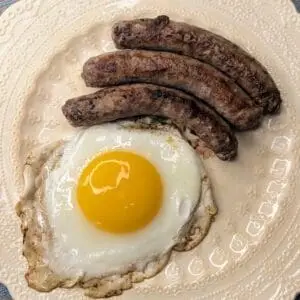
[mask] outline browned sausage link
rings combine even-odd
[[[256,60],[235,44],[220,36],[206,30],[188,24],[171,21],[168,16],[158,16],[157,18],[151,19],[139,19],[128,21],[121,21],[115,24],[112,35],[116,46],[121,49],[125,48],[138,49],[158,50],[174,52],[196,58],[213,66],[220,70],[237,82],[259,105],[263,106],[265,111],[270,113],[278,111],[280,107],[281,101],[280,93],[270,75],[264,67]]]
[[[167,52],[161,52],[138,50],[125,50],[104,54],[90,59],[84,64],[82,76],[88,86],[95,87],[101,87],[127,83],[140,82],[151,83],[180,89],[202,99],[209,105],[214,108],[226,119],[237,128],[243,130],[255,127],[260,123],[262,116],[262,108],[255,105],[251,99],[230,79],[214,68],[197,60],[176,54]]]
[[[105,88],[93,94],[80,97],[68,100],[62,108],[64,115],[73,126],[90,126],[120,119],[137,116],[151,115],[169,118],[182,132],[187,128],[193,131],[206,146],[214,152],[221,160],[229,160],[234,158],[237,153],[237,141],[232,131],[222,118],[204,104],[201,103],[197,104],[191,96],[177,90],[149,84],[132,84],[130,85],[123,85],[109,88]]]

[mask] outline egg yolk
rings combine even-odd
[[[160,175],[154,166],[145,158],[137,154],[127,151],[111,151],[100,155],[93,159],[85,168],[81,174],[77,187],[77,200],[86,218],[102,230],[112,233],[126,233],[138,230],[146,226],[156,216],[162,205],[163,190],[162,181]]]

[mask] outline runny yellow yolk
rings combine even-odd
[[[138,230],[146,226],[157,214],[162,205],[163,191],[162,181],[160,175],[156,169],[148,160],[137,154],[127,151],[111,151],[98,156],[89,163],[83,171],[79,179],[77,189],[77,200],[86,218],[102,230],[112,233],[126,233]]]

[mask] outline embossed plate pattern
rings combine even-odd
[[[284,101],[281,115],[265,119],[263,126],[255,131],[239,134],[239,157],[236,162],[225,163],[213,158],[204,162],[212,179],[215,195],[220,211],[207,237],[199,247],[188,253],[176,254],[163,272],[154,278],[136,286],[133,290],[124,293],[119,299],[184,299],[291,299],[300,287],[300,199],[300,187],[298,183],[300,170],[300,117],[300,18],[291,2],[283,0],[266,1],[228,0],[204,1],[190,0],[113,0],[64,0],[23,0],[4,12],[0,19],[0,135],[1,139],[0,154],[0,241],[0,281],[7,284],[15,299],[86,299],[80,289],[56,290],[48,294],[40,294],[28,288],[24,277],[26,262],[22,255],[22,242],[18,219],[15,214],[14,208],[23,185],[22,176],[22,167],[26,154],[31,148],[74,133],[61,114],[60,106],[66,99],[92,90],[85,87],[80,75],[82,64],[89,56],[114,49],[110,36],[110,25],[118,19],[168,14],[174,19],[190,22],[221,34],[242,46],[266,65],[281,90]]]

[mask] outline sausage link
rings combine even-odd
[[[174,52],[195,58],[209,64],[222,71],[240,85],[257,103],[263,107],[265,112],[272,113],[278,111],[282,102],[279,91],[271,76],[267,71],[259,62],[238,46],[223,37],[201,28],[184,23],[171,21],[168,16],[159,16],[153,19],[138,19],[127,21],[121,21],[115,24],[112,31],[112,36],[116,46],[121,49],[127,48],[136,49],[142,49],[166,51]]]
[[[238,143],[234,134],[226,122],[212,110],[203,103],[196,103],[193,97],[174,89],[148,84],[131,84],[101,89],[96,93],[68,100],[62,108],[63,113],[72,126],[90,126],[131,117],[149,115],[169,118],[179,129],[183,133],[186,129],[190,129],[198,138],[222,160],[231,160],[236,156]]]
[[[250,129],[258,126],[262,118],[262,108],[256,105],[250,97],[230,79],[219,71],[209,65],[189,57],[167,52],[160,52],[140,50],[124,50],[105,54],[91,58],[84,64],[82,76],[85,81],[87,86],[96,87],[102,87],[128,83],[150,83],[168,87],[177,88],[195,96],[199,99],[205,101],[209,106],[213,108],[236,128],[242,130]]]

